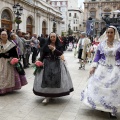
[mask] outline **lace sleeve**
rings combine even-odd
[[[97,62],[93,62],[91,65],[91,67],[97,67],[98,65],[98,63]]]

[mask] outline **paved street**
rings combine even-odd
[[[78,62],[77,58],[74,58],[73,53],[73,52],[68,51],[66,52],[65,53],[65,57],[67,61],[67,63],[66,63],[71,75],[73,82],[74,88],[75,90],[69,96],[53,99],[48,105],[44,105],[40,102],[43,100],[43,97],[35,96],[32,91],[34,79],[33,70],[35,69],[33,68],[26,69],[26,76],[28,81],[28,85],[24,86],[21,90],[13,92],[9,94],[2,96],[0,96],[0,120],[110,120],[109,115],[106,113],[98,111],[92,110],[84,105],[83,104],[80,100],[80,93],[86,84],[87,78],[88,78],[89,66],[91,65],[87,64],[86,69],[87,70],[78,70],[79,65]],[[120,115],[118,115],[118,120],[120,120]]]

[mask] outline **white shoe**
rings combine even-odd
[[[49,102],[50,98],[48,97],[47,97],[41,102],[44,104],[50,103]]]

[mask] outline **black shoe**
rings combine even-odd
[[[81,67],[83,66],[79,67],[79,70],[83,68]]]
[[[115,115],[113,115],[110,113],[109,112],[110,118],[115,119],[117,119],[117,116]]]

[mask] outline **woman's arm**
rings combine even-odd
[[[17,50],[16,49],[17,47],[16,46],[14,47],[9,51],[10,57],[17,58],[18,58]]]
[[[56,49],[53,51],[56,56],[60,56],[64,53],[61,51]]]
[[[98,49],[95,54],[95,56],[92,64],[91,67],[95,67],[95,69],[98,65],[98,61],[99,61],[101,57],[100,52]]]

